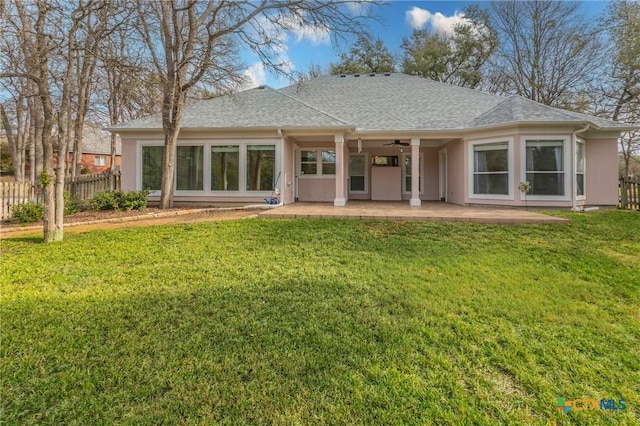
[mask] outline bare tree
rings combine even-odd
[[[20,183],[24,182],[25,174],[26,152],[26,145],[25,118],[26,114],[25,101],[24,97],[20,96],[14,100],[15,108],[15,115],[16,121],[14,126],[7,113],[4,105],[0,104],[0,122],[4,130],[10,150],[14,172],[14,178],[16,182]]]
[[[119,28],[114,31],[111,37],[104,39],[100,47],[100,67],[98,71],[106,83],[101,89],[102,101],[107,107],[109,122],[111,126],[147,115],[160,112],[161,93],[154,80],[155,76],[151,68],[151,64],[146,64],[141,60],[143,46],[131,42],[133,30],[128,18],[124,17]],[[115,171],[116,157],[116,133],[111,132],[111,170]]]
[[[13,30],[12,34],[24,60],[23,69],[3,71],[0,75],[3,78],[26,78],[38,99],[29,102],[29,113],[33,118],[33,135],[39,137],[34,147],[41,146],[43,159],[43,169],[37,177],[38,183],[42,189],[44,202],[44,242],[58,241],[63,238],[64,184],[66,173],[67,148],[69,143],[72,118],[72,97],[76,87],[75,63],[83,52],[76,43],[76,36],[93,3],[80,1],[72,10],[66,9],[66,2],[54,3],[43,0],[26,4],[19,0],[15,0],[14,5],[15,15],[7,16],[7,20]]]
[[[570,99],[588,83],[599,62],[600,45],[597,31],[579,15],[579,2],[548,1],[538,0],[521,1],[508,0],[492,2],[491,7],[493,26],[498,32],[500,44],[492,72],[492,80],[489,85],[494,92],[514,93],[547,105],[558,106]]]
[[[604,28],[608,31],[612,46],[609,50],[607,72],[608,81],[601,86],[601,92],[604,96],[604,115],[614,120],[636,125],[640,124],[640,3],[623,0],[611,3],[608,8],[607,19],[603,22]],[[620,151],[624,164],[624,175],[629,176],[631,159],[640,154],[640,131],[624,132],[620,140]]]
[[[282,46],[282,33],[308,25],[317,31],[331,32],[334,36],[350,32],[358,33],[366,16],[362,14],[355,15],[349,5],[363,5],[364,10],[369,8],[375,3],[368,1],[348,1],[288,0],[245,2],[211,0],[200,2],[193,0],[177,0],[154,2],[139,0],[137,10],[140,33],[159,78],[163,93],[162,108],[162,123],[164,131],[164,148],[160,208],[169,208],[172,204],[177,143],[187,93],[195,86],[202,81],[219,92],[229,91],[238,85],[242,76],[236,54],[240,45],[251,49],[270,70],[285,74],[291,74],[291,65],[277,54],[277,48]]]
[[[10,73],[15,71],[16,75],[0,80],[0,86],[7,97],[0,106],[0,117],[2,125],[5,130],[10,150],[14,172],[14,177],[17,182],[23,182],[25,178],[26,152],[28,146],[32,154],[34,150],[30,148],[32,142],[29,138],[30,134],[28,130],[30,123],[28,103],[29,91],[29,80],[16,74],[23,72],[22,65],[24,61],[15,37],[6,36],[0,37],[0,50],[2,54],[0,58],[0,69]],[[6,9],[0,7],[0,21],[5,21],[8,17]]]

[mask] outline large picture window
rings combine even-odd
[[[526,140],[526,180],[530,182],[531,187],[529,193],[533,195],[542,195],[561,196],[565,195],[564,149],[564,140]]]
[[[584,196],[585,194],[585,144],[582,142],[577,142],[576,145],[576,196]]]
[[[247,156],[246,163],[247,171],[246,175],[247,181],[247,190],[252,191],[273,191],[275,184],[275,145],[247,145]]]
[[[499,143],[481,144],[474,145],[473,152],[474,165],[473,174],[473,193],[479,195],[509,195],[509,174],[508,145],[507,141]]]
[[[182,190],[199,191],[203,190],[203,164],[204,146],[177,146],[176,176],[176,190]]]
[[[142,146],[142,174],[141,189],[145,190],[157,191],[161,190],[162,168],[163,146]]]
[[[239,191],[239,146],[235,145],[227,146],[211,146],[211,191]]]

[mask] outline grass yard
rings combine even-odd
[[[586,214],[555,213],[573,219],[570,225],[515,226],[344,220],[242,220],[69,234],[61,244],[42,245],[37,237],[1,241],[1,422],[7,424],[300,424],[639,424],[640,416],[640,213],[612,211]],[[569,411],[566,415],[555,409],[557,398],[625,399],[626,410]]]

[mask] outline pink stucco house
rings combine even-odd
[[[175,201],[220,202],[262,202],[278,187],[281,202],[287,204],[302,201],[331,202],[342,207],[350,200],[403,200],[415,207],[428,200],[439,200],[462,205],[528,206],[576,208],[586,205],[617,205],[617,139],[627,126],[600,118],[549,107],[517,96],[503,97],[398,73],[326,76],[276,90],[263,86],[236,94],[194,103],[186,108],[178,144],[174,196]],[[111,128],[122,137],[122,190],[152,189],[151,197],[159,194],[163,137],[160,116],[151,116]],[[520,182],[530,182],[528,193],[520,191]]]

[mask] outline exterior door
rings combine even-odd
[[[349,159],[349,193],[356,194],[368,194],[368,166],[367,155],[363,153],[358,154],[350,154]]]

